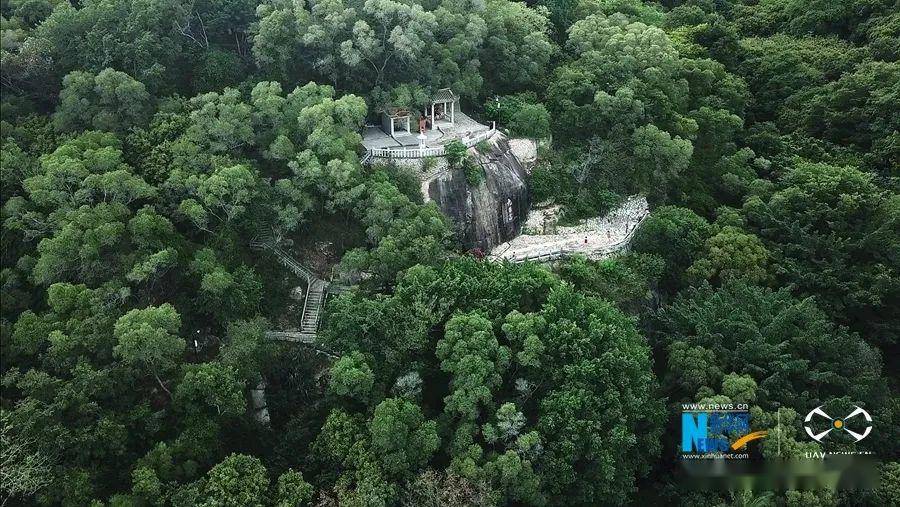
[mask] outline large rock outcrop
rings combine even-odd
[[[512,152],[505,136],[497,134],[487,141],[491,147],[485,154],[474,148],[469,149],[470,156],[482,167],[484,174],[479,183],[473,186],[469,184],[463,170],[444,170],[427,182],[427,198],[435,202],[451,220],[457,236],[465,249],[479,248],[486,252],[499,244],[509,240],[518,235],[528,214],[530,203],[523,165]]]

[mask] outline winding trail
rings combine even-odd
[[[644,196],[632,196],[620,206],[605,216],[588,219],[578,225],[570,227],[557,227],[555,234],[522,234],[510,241],[497,246],[488,258],[494,261],[524,262],[528,261],[547,262],[578,254],[593,259],[599,259],[627,249],[637,227],[649,214],[648,204]],[[333,353],[320,347],[317,342],[318,331],[327,295],[347,291],[349,286],[332,283],[317,276],[314,271],[298,261],[279,247],[276,241],[270,238],[254,239],[250,244],[253,249],[270,251],[282,265],[306,280],[308,288],[301,316],[299,329],[266,332],[266,338],[306,345],[323,354],[333,357],[338,357]],[[544,210],[532,210],[528,222],[533,225],[543,218]]]

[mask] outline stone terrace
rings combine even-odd
[[[491,127],[480,123],[458,110],[455,114],[455,126],[448,121],[437,121],[434,129],[429,129],[426,133],[427,138],[425,142],[427,148],[439,147],[454,139],[462,140],[482,132],[489,131]],[[395,149],[414,148],[419,147],[418,132],[408,134],[404,131],[392,137],[385,133],[379,126],[367,126],[363,133],[363,146],[368,150],[397,148]]]
[[[648,203],[643,196],[633,196],[619,207],[603,217],[596,217],[585,220],[575,226],[569,227],[555,226],[555,232],[550,234],[540,234],[546,216],[547,222],[555,222],[558,207],[532,210],[526,223],[524,234],[494,248],[490,257],[496,260],[504,259],[513,261],[536,260],[551,260],[577,254],[596,259],[602,258],[627,247],[628,242],[637,226],[649,213]]]

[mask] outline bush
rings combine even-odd
[[[449,142],[445,146],[445,155],[449,164],[452,169],[459,169],[463,167],[463,163],[468,157],[467,148],[460,140],[454,140]]]
[[[532,197],[535,202],[542,202],[556,196],[559,187],[557,177],[554,173],[549,165],[543,164],[538,166],[531,172],[529,180],[529,185]]]
[[[484,178],[484,173],[483,169],[479,164],[475,163],[470,159],[468,159],[465,164],[464,170],[467,182],[472,186],[478,186]]]
[[[432,170],[437,166],[438,162],[437,157],[429,156],[422,159],[422,172],[428,172]]]
[[[550,114],[542,104],[523,104],[517,110],[513,112],[507,124],[507,127],[511,136],[538,139],[548,138],[550,135]]]

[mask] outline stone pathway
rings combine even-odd
[[[549,220],[554,221],[558,207],[545,210],[537,209],[530,212],[525,228],[530,234],[523,234],[493,249],[490,258],[496,260],[509,260],[515,262],[522,262],[528,260],[543,261],[554,260],[576,254],[580,254],[593,259],[603,258],[626,248],[637,226],[649,213],[648,203],[643,196],[631,196],[621,206],[604,216],[587,219],[577,225],[569,227],[556,226],[553,234],[534,234],[539,232],[545,219],[545,211],[550,214]]]
[[[262,238],[251,241],[251,247],[258,250],[267,250],[274,254],[279,262],[297,275],[306,279],[308,286],[307,293],[300,319],[300,330],[270,331],[266,332],[267,338],[313,345],[316,341],[318,328],[327,292],[339,292],[346,289],[342,286],[336,285],[332,288],[330,283],[320,278],[310,269],[279,248],[276,242],[269,238]]]

